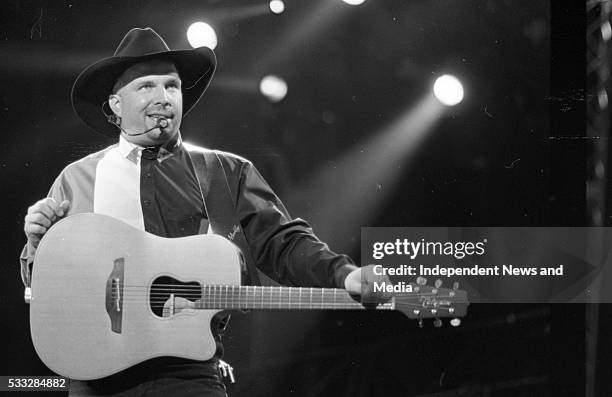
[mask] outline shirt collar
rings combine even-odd
[[[146,148],[128,141],[124,136],[120,135],[119,140],[118,149],[122,157],[127,159],[135,164],[138,164],[141,158],[142,152]],[[182,145],[182,139],[179,131],[176,138],[177,139],[172,139],[161,146],[158,153],[157,160],[160,163],[176,154]]]

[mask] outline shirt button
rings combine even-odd
[[[143,204],[146,206],[150,206],[151,204],[151,200],[147,200],[149,199],[145,200],[144,199]]]
[[[151,178],[151,173],[149,172],[147,172],[144,174],[145,178]]]

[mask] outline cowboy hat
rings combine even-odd
[[[77,115],[89,126],[98,132],[111,137],[118,137],[119,129],[110,121],[108,116],[112,114],[107,102],[117,80],[128,67],[141,62],[156,59],[165,59],[174,63],[182,82],[183,108],[185,115],[196,104],[210,83],[216,67],[216,58],[212,50],[206,47],[201,47],[189,50],[171,50],[160,36],[151,28],[134,28],[127,33],[115,51],[114,55],[94,63],[81,72],[75,81],[71,93],[72,105]]]

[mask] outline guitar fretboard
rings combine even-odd
[[[281,287],[218,285],[206,285],[201,288],[202,296],[196,303],[196,308],[201,309],[329,309],[364,309],[363,305],[352,298],[345,290],[328,288]],[[394,310],[393,300],[386,303],[377,305],[376,309]]]

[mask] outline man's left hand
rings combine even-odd
[[[345,280],[345,289],[352,295],[361,295],[361,301],[365,303],[381,303],[385,302],[391,298],[392,294],[383,290],[381,291],[375,291],[375,282],[377,286],[386,285],[393,285],[387,275],[376,275],[373,270],[374,265],[369,265],[364,267],[356,269],[349,273]]]

